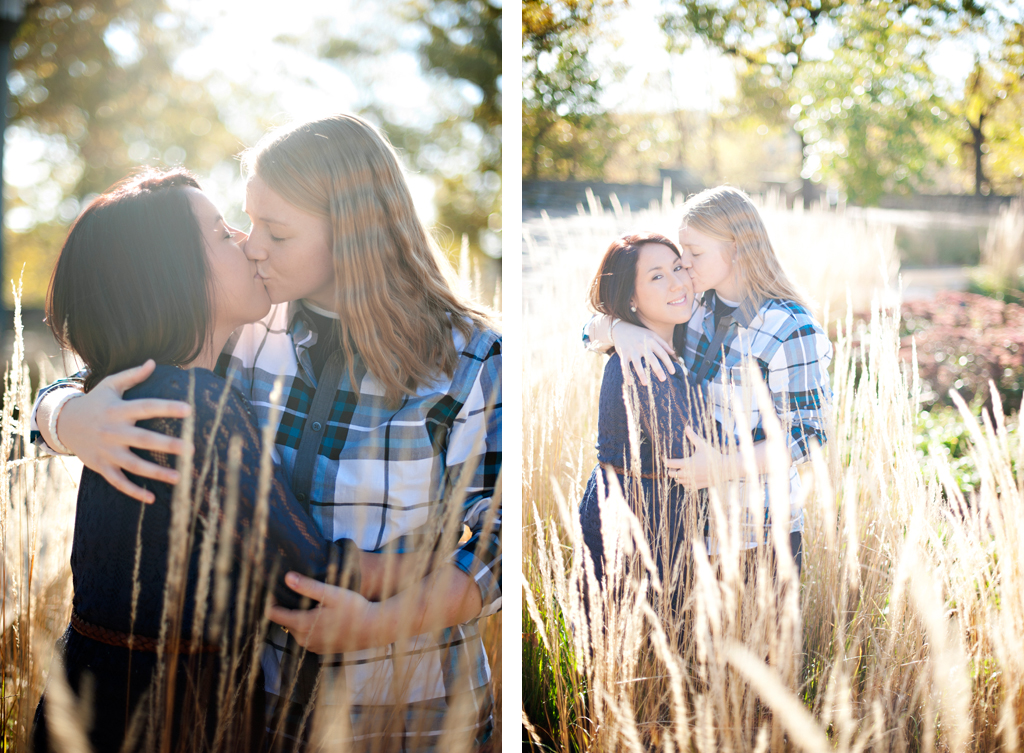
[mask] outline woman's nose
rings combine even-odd
[[[266,259],[266,254],[254,233],[247,235],[243,246],[243,250],[247,258],[253,261],[260,261]]]

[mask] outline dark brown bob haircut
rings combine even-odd
[[[47,295],[46,308],[47,323],[61,347],[74,351],[89,370],[84,384],[87,391],[109,374],[141,364],[150,357],[160,364],[184,365],[196,359],[212,330],[208,264],[203,237],[186,189],[201,187],[188,171],[178,169],[169,171],[147,171],[119,183],[90,203],[71,227],[53,271]]]
[[[642,232],[622,236],[611,243],[600,263],[598,271],[590,287],[590,305],[597,313],[609,315],[618,319],[641,327],[645,327],[636,313],[630,310],[630,302],[635,291],[638,259],[640,248],[649,243],[656,243],[669,247],[677,256],[681,255],[677,244],[664,235],[651,232]]]

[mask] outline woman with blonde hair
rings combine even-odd
[[[295,493],[328,541],[343,541],[361,565],[363,594],[375,592],[379,601],[290,572],[285,582],[294,590],[320,604],[305,612],[273,606],[267,614],[278,625],[268,635],[263,660],[274,744],[290,749],[308,737],[313,702],[327,740],[354,749],[433,750],[447,728],[459,729],[479,746],[491,736],[493,699],[478,620],[500,609],[500,507],[494,495],[501,461],[501,341],[484,312],[465,302],[446,280],[442,260],[418,218],[396,154],[378,130],[359,118],[340,114],[272,132],[242,156],[247,179],[245,209],[253,224],[245,248],[274,305],[263,321],[237,329],[220,356],[217,370],[230,376],[254,406],[261,426],[268,425],[275,381],[284,381],[274,448]],[[125,477],[122,468],[143,477],[153,472],[129,448],[177,451],[181,447],[137,429],[118,397],[123,381],[66,402],[54,427],[60,441],[113,483],[142,498],[146,493]],[[95,426],[111,439],[96,446]]]
[[[698,489],[710,486],[713,478],[743,479],[748,467],[737,450],[740,442],[736,413],[749,410],[754,466],[760,477],[768,471],[768,456],[763,415],[769,408],[751,399],[750,369],[752,365],[769,390],[772,408],[781,421],[789,452],[789,521],[775,521],[789,527],[789,544],[799,569],[801,561],[803,517],[799,499],[800,481],[795,465],[809,459],[811,446],[826,442],[825,406],[831,397],[827,368],[832,356],[831,343],[809,310],[808,304],[784,271],[756,207],[745,193],[727,185],[697,193],[684,204],[679,236],[683,264],[688,270],[698,297],[680,354],[669,342],[644,329],[600,315],[591,320],[584,334],[591,348],[602,349],[613,345],[624,363],[632,363],[642,383],[648,378],[639,366],[643,356],[650,354],[650,369],[659,380],[674,372],[678,355],[694,385],[705,394],[726,445],[721,453],[691,434],[696,450],[689,458],[666,460],[671,475],[685,487]],[[764,530],[766,543],[771,522],[767,484],[762,479],[759,486],[740,493],[763,498],[764,518],[749,515],[742,521],[746,548],[758,547],[758,531]]]

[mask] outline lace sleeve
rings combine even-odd
[[[200,489],[198,515],[209,518],[214,508],[220,526],[225,520],[223,501],[227,498],[229,451],[232,436],[241,439],[241,460],[238,487],[237,515],[233,529],[233,551],[237,560],[245,558],[244,540],[256,519],[262,441],[256,421],[248,404],[234,389],[226,388],[224,381],[209,372],[175,370],[168,377],[150,380],[158,383],[161,397],[188,401],[190,373],[195,375],[194,396],[194,457],[192,467],[193,490]],[[321,581],[328,580],[329,571],[342,572],[342,546],[324,540],[308,513],[296,500],[280,468],[274,465],[269,484],[269,505],[262,561],[240,563],[261,568],[264,573],[277,572],[277,580],[270,586],[278,603],[289,608],[299,608],[300,597],[284,585],[283,575],[291,569]],[[178,419],[157,419],[140,422],[140,426],[176,436],[181,436],[182,421]],[[167,468],[176,465],[175,457],[157,453],[139,452]],[[215,491],[219,504],[210,504]],[[137,394],[131,397],[157,396]]]

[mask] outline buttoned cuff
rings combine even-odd
[[[456,551],[450,556],[449,561],[474,580],[480,590],[482,604],[483,606],[479,618],[498,612],[501,608],[501,585],[500,578],[501,556],[487,564],[474,554],[475,542],[472,540]]]

